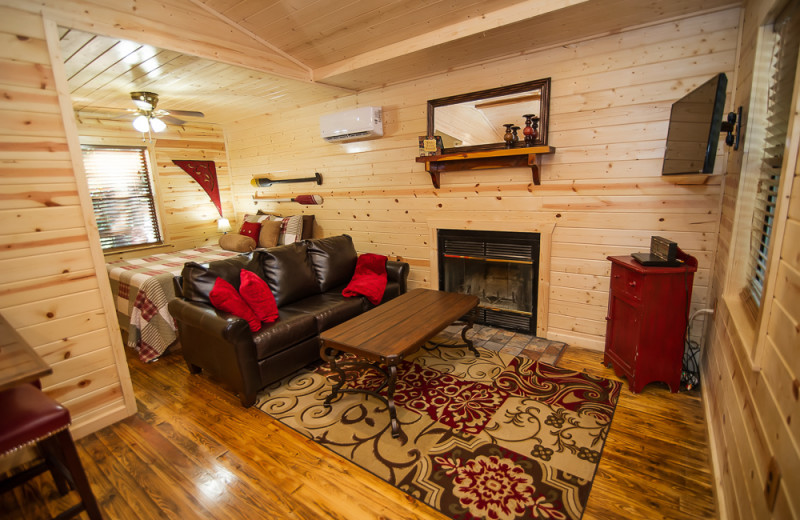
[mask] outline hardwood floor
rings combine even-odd
[[[190,375],[179,354],[170,354],[153,364],[144,365],[133,357],[129,358],[139,413],[78,441],[79,452],[102,510],[108,519],[197,518],[230,519],[439,519],[445,517],[370,474],[336,456],[255,409],[242,409],[237,398],[217,387],[204,376]],[[639,395],[631,394],[625,383],[583,519],[677,519],[716,518],[703,410],[698,391],[670,394],[665,385],[651,384]],[[46,519],[77,501],[74,492],[60,499],[49,475],[43,475],[13,492],[0,496],[0,519]],[[568,346],[557,365],[615,379],[613,372],[601,365],[602,353]]]

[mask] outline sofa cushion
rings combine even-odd
[[[193,262],[186,262],[182,271],[182,291],[184,299],[205,303],[210,303],[209,294],[217,278],[221,278],[228,282],[238,291],[240,284],[240,271],[244,268],[263,278],[258,252],[251,252],[212,262],[206,265]]]
[[[318,239],[307,240],[308,255],[316,277],[316,281],[319,286],[321,292],[326,292],[335,287],[349,283],[354,273],[358,257],[351,236],[343,234],[343,235],[329,237]]]
[[[307,255],[307,248],[305,242],[297,242],[261,251],[261,257],[264,276],[275,298],[278,308],[320,292],[316,281],[315,276]]]
[[[316,332],[321,332],[346,321],[362,313],[367,308],[364,298],[345,298],[339,293],[328,292],[309,297],[288,306],[284,309],[306,313],[313,316],[316,321]]]
[[[304,340],[317,334],[316,323],[313,315],[292,310],[279,309],[280,319],[275,323],[266,325],[252,337],[256,346],[256,357],[260,360],[286,349]]]

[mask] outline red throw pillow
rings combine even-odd
[[[241,282],[240,287],[240,294],[245,301],[253,311],[258,319],[266,323],[272,323],[278,320],[279,316],[276,301],[267,283],[257,275],[251,271],[242,268],[240,275]]]
[[[261,227],[261,223],[257,222],[244,222],[239,230],[239,234],[252,238],[258,243],[259,236]]]
[[[252,332],[257,332],[261,327],[261,323],[255,314],[242,297],[231,284],[223,279],[218,277],[215,282],[213,287],[209,294],[209,299],[214,307],[220,310],[231,313],[247,321]]]
[[[344,297],[351,297],[361,295],[365,296],[373,305],[378,305],[383,297],[387,283],[386,263],[388,259],[386,256],[368,253],[364,253],[358,257],[354,274],[351,280],[342,293]]]

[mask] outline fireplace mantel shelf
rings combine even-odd
[[[538,186],[540,182],[539,164],[541,155],[555,153],[555,148],[550,146],[537,146],[470,152],[451,153],[432,156],[417,157],[416,162],[425,163],[425,168],[429,173],[435,188],[440,188],[440,174],[443,172],[515,167],[531,167],[533,183]]]

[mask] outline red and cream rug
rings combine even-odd
[[[400,368],[394,400],[402,430],[400,438],[392,438],[386,404],[363,394],[340,394],[328,409],[322,405],[336,378],[325,365],[295,374],[265,389],[259,396],[258,408],[453,519],[581,519],[619,395],[620,383],[548,365],[524,356],[479,347],[479,359],[462,347],[442,347],[427,351],[422,349],[405,360]],[[373,369],[349,374],[345,388],[378,389],[383,377]]]

